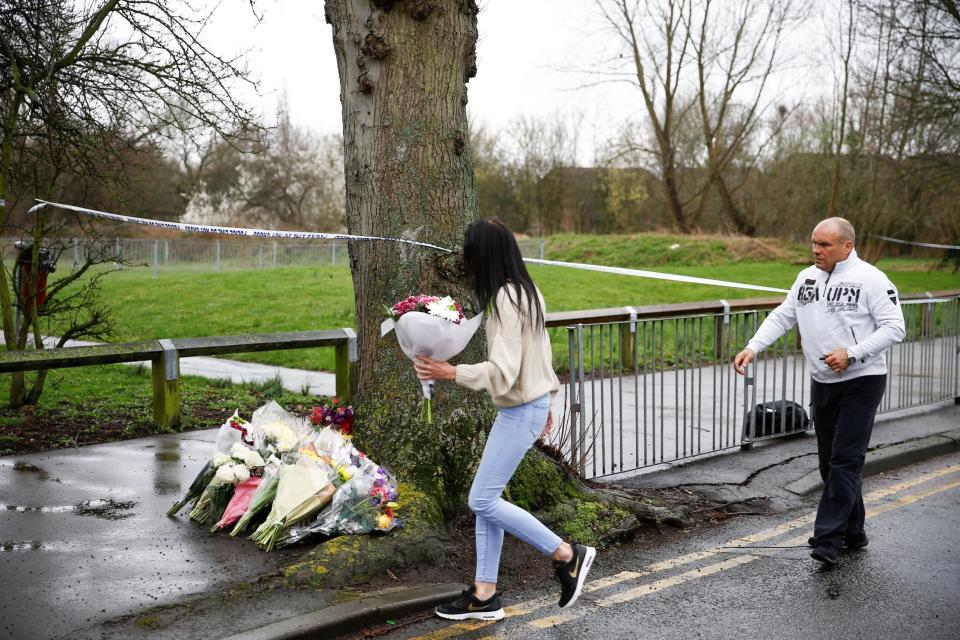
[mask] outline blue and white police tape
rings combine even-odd
[[[39,204],[32,208],[31,213],[45,207],[55,207],[79,213],[112,220],[119,222],[143,225],[185,232],[234,235],[240,237],[306,239],[321,239],[395,242],[418,246],[449,253],[453,250],[435,245],[402,238],[369,236],[313,232],[281,231],[200,225],[148,219],[106,212],[60,203],[38,200]],[[686,283],[778,293],[789,293],[786,289],[712,279],[627,268],[594,265],[579,263],[525,258],[526,263],[548,266],[557,266],[582,270]]]
[[[38,200],[39,204],[31,208],[30,213],[49,206],[124,223],[135,224],[184,232],[216,234],[258,238],[315,239],[369,241],[387,241],[419,246],[450,254],[451,249],[403,238],[369,236],[346,234],[296,231],[285,231],[189,224],[169,221],[156,220],[111,213],[60,203]]]

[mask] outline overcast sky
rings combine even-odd
[[[613,40],[604,29],[592,0],[482,0],[479,18],[478,74],[468,85],[470,123],[482,123],[498,130],[520,115],[545,116],[576,113],[584,115],[580,159],[589,162],[594,145],[613,134],[627,119],[645,119],[637,90],[624,84],[584,87],[597,78],[577,72],[602,58],[602,48]],[[330,27],[323,19],[323,0],[258,0],[257,7],[264,19],[258,24],[244,0],[224,0],[218,9],[207,37],[215,49],[226,54],[249,48],[251,65],[261,82],[263,112],[269,119],[275,111],[276,98],[285,91],[293,120],[316,131],[330,133],[341,131],[339,85]],[[788,80],[795,93],[810,80],[793,73]]]

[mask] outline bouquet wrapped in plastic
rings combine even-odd
[[[185,506],[189,503],[196,503],[212,480],[217,470],[217,466],[214,462],[218,455],[221,456],[220,461],[224,462],[223,457],[229,457],[234,444],[245,441],[247,437],[246,421],[239,417],[237,410],[219,429],[215,441],[215,445],[213,453],[191,484],[184,496],[172,505],[165,515],[173,517]]]
[[[410,297],[393,305],[388,311],[389,317],[381,323],[381,338],[395,330],[399,345],[406,356],[412,360],[418,356],[426,356],[438,360],[448,360],[463,351],[479,327],[484,314],[478,314],[470,319],[466,319],[460,305],[450,297],[422,296]],[[424,401],[422,417],[425,422],[432,423],[432,390],[433,380],[421,380]]]
[[[251,538],[267,551],[272,550],[286,527],[306,518],[315,513],[329,501],[334,492],[334,488],[327,475],[315,459],[309,456],[303,456],[294,464],[282,465],[279,472],[277,490],[271,511],[266,520],[254,533]]]
[[[216,470],[212,478],[196,503],[190,514],[190,518],[202,524],[219,521],[231,500],[236,486],[249,480],[254,470],[262,470],[266,464],[259,453],[248,447],[242,442],[235,442],[232,447],[229,455],[217,454],[212,462]]]

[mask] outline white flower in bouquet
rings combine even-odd
[[[218,468],[226,464],[232,460],[231,456],[224,453],[217,453],[213,459],[213,467]]]
[[[261,455],[256,451],[240,443],[235,443],[232,448],[231,453],[232,458],[241,462],[248,468],[264,467],[265,463]]]
[[[289,427],[278,421],[269,423],[264,428],[264,441],[271,450],[278,453],[286,453],[292,451],[297,445],[298,439],[295,433]]]
[[[211,484],[231,484],[235,485],[245,481],[250,478],[249,469],[243,464],[230,462],[222,465],[218,468]]]
[[[430,314],[454,323],[459,323],[464,316],[457,304],[450,296],[446,296],[436,301],[426,303],[427,310]]]

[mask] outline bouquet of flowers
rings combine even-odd
[[[338,488],[330,508],[321,513],[313,527],[314,530],[325,535],[344,534],[363,534],[376,530],[389,531],[396,527],[399,523],[395,516],[397,493],[396,480],[383,467],[374,467],[371,473],[360,474]]]
[[[200,471],[182,498],[173,504],[167,512],[167,516],[175,516],[186,504],[191,503],[195,504],[214,477],[218,466],[213,463],[217,455],[229,457],[233,445],[247,438],[246,421],[238,416],[238,410],[219,428],[215,441],[215,448],[213,454]]]
[[[324,471],[311,456],[303,456],[296,464],[282,465],[279,472],[277,490],[271,511],[266,520],[250,537],[267,551],[272,550],[286,527],[312,515],[329,501],[334,492],[333,487]]]
[[[270,512],[251,536],[264,551],[298,542],[309,536],[388,531],[400,525],[395,512],[399,507],[396,481],[389,472],[356,449],[347,433],[352,415],[350,406],[336,399],[313,413],[319,416],[318,431],[308,425],[317,421],[294,416],[272,402],[258,409],[249,424],[234,414],[217,434],[216,453],[204,466],[184,498],[170,510],[174,513],[192,499],[191,519],[203,524],[214,522],[212,533],[233,526],[230,535],[235,536],[247,529],[259,514]]]
[[[236,486],[247,481],[251,476],[251,469],[261,469],[265,464],[259,453],[249,448],[241,442],[237,442],[232,447],[230,455],[216,454],[213,464],[216,470],[213,477],[199,498],[190,514],[190,518],[202,524],[206,524],[212,520],[216,522],[221,518],[233,495]]]
[[[465,348],[480,325],[483,315],[479,314],[470,319],[466,319],[460,305],[449,296],[443,297],[419,295],[406,298],[388,309],[388,317],[381,325],[381,338],[395,330],[398,342],[405,355],[412,360],[418,356],[426,356],[439,360],[447,360],[458,354]],[[432,380],[421,380],[424,399],[422,418],[425,422],[432,423]]]
[[[352,426],[354,410],[352,406],[347,404],[341,399],[337,397],[333,397],[329,404],[325,404],[318,407],[314,407],[308,418],[311,424],[318,428],[331,427],[337,430],[344,436],[350,436],[352,432]]]

